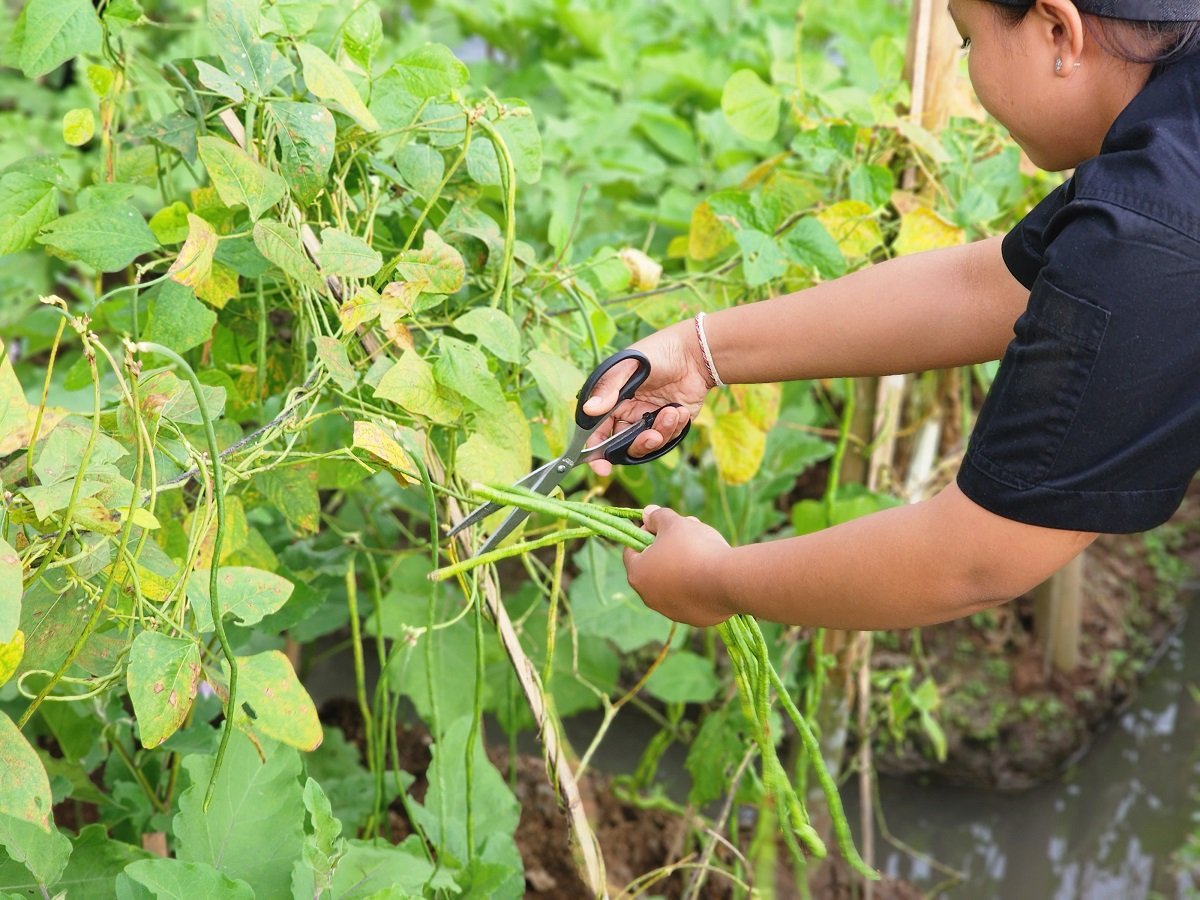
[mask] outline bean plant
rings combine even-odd
[[[1027,186],[991,128],[971,121],[934,137],[900,116],[903,14],[893,8],[857,19],[831,4],[764,3],[746,11],[679,3],[380,4],[303,0],[30,0],[0,12],[0,505],[0,892],[47,897],[520,897],[525,888],[515,793],[484,747],[536,731],[589,889],[616,892],[578,793],[617,715],[640,714],[661,726],[624,788],[635,801],[670,805],[690,824],[686,863],[641,877],[634,892],[681,871],[694,893],[708,880],[747,890],[755,864],[717,846],[771,848],[781,832],[798,869],[824,845],[804,813],[810,772],[830,805],[839,849],[860,869],[811,718],[829,684],[820,635],[737,618],[711,635],[671,624],[642,606],[625,582],[619,549],[648,539],[617,507],[655,501],[702,514],[735,542],[806,531],[897,501],[839,481],[852,440],[853,385],[738,386],[713,397],[680,455],[603,480],[581,472],[516,537],[505,568],[457,565],[474,547],[441,536],[478,498],[512,483],[566,442],[578,386],[606,353],[680,317],[807,286],[878,258],[961,241],[984,231]],[[361,729],[350,736],[322,719],[329,671],[343,671]],[[687,745],[688,797],[668,799],[653,787],[664,750]],[[432,759],[424,773],[406,770],[404,737],[415,724],[429,732]],[[561,721],[589,709],[603,714],[589,746],[571,746]],[[797,479],[818,464],[829,470],[816,497],[795,498]],[[758,811],[752,835],[740,834],[735,804]],[[907,190],[899,172],[925,171],[930,190]]]

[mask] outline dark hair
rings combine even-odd
[[[1122,19],[1098,16],[1090,13],[1082,13],[1085,22],[1104,50],[1127,62],[1153,65],[1160,70],[1183,58],[1200,51],[1200,21],[1157,22]],[[1035,0],[1019,5],[999,0],[990,0],[1007,24],[1014,25],[1020,22],[1034,5]],[[1146,47],[1154,48],[1148,53]]]

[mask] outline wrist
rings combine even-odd
[[[711,592],[711,604],[722,615],[722,619],[748,612],[744,607],[743,592],[739,586],[743,583],[738,574],[740,559],[736,548],[726,545],[720,553],[714,555],[713,562],[706,582]]]
[[[701,373],[710,388],[725,386],[718,372],[707,336],[707,330],[705,325],[706,313],[700,312],[693,319],[697,347],[699,351]]]

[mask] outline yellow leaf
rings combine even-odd
[[[412,483],[412,475],[417,472],[418,468],[412,458],[386,430],[375,422],[367,421],[355,421],[354,426],[353,446],[362,449],[386,465],[401,484]]]
[[[746,483],[756,474],[762,462],[766,445],[766,432],[756,425],[746,412],[739,410],[715,416],[714,426],[709,432],[718,471],[724,481],[734,485]]]
[[[703,260],[712,258],[735,240],[727,225],[719,219],[707,201],[702,201],[693,211],[688,237],[688,255],[695,260]]]
[[[364,285],[353,297],[343,303],[337,313],[344,332],[352,332],[362,325],[370,322],[379,316],[381,304],[381,297],[375,290]]]
[[[223,309],[227,302],[238,295],[239,291],[238,274],[231,269],[219,262],[212,261],[209,275],[194,287],[194,291],[197,297],[218,309]]]
[[[37,408],[26,401],[24,392],[11,363],[4,343],[0,340],[0,459],[19,449],[27,449],[37,416]],[[65,410],[48,407],[44,411],[38,436],[40,443],[66,414]]]
[[[237,707],[233,712],[234,725],[256,736],[270,738],[307,752],[317,749],[323,738],[322,727],[312,698],[300,683],[291,664],[281,651],[273,650],[239,658],[239,688],[237,696]],[[229,693],[225,690],[222,699],[227,702]]]
[[[754,425],[765,432],[770,430],[777,421],[781,404],[782,388],[776,383],[758,384],[730,385],[730,392],[738,407]]]
[[[898,256],[927,250],[959,245],[965,242],[965,231],[947,221],[929,208],[917,208],[903,215],[899,231],[893,249]]]
[[[21,630],[17,630],[11,640],[6,643],[0,645],[0,685],[5,684],[16,671],[23,657],[25,645],[25,635]]]
[[[410,314],[419,295],[429,285],[425,279],[410,281],[393,281],[386,285],[382,291],[379,312],[381,325],[386,331],[400,319]]]
[[[832,205],[818,213],[817,218],[835,240],[846,257],[865,257],[882,244],[882,233],[878,224],[871,215],[871,208],[863,202],[854,200],[846,200]]]
[[[216,233],[208,222],[192,213],[187,213],[188,235],[176,259],[169,268],[168,273],[173,280],[183,285],[196,288],[211,278],[213,266],[213,259],[217,245]]]

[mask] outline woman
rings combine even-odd
[[[596,438],[610,432],[614,422],[673,401],[685,407],[664,411],[633,452],[648,452],[674,436],[718,384],[910,372],[1003,359],[955,482],[925,502],[888,510],[810,535],[731,549],[715,529],[666,509],[647,507],[645,525],[657,538],[646,552],[625,554],[630,583],[649,606],[678,621],[705,627],[741,612],[780,622],[849,629],[904,628],[965,616],[1028,591],[1081,552],[1099,533],[1140,531],[1159,524],[1175,510],[1200,463],[1200,51],[1200,0],[950,0],[950,11],[970,52],[969,73],[980,100],[1039,167],[1077,170],[1006,236],[888,261],[812,289],[673,325],[634,345],[650,358],[654,372],[636,397],[616,409]],[[586,409],[594,415],[612,408],[626,371],[619,368],[599,384]]]

